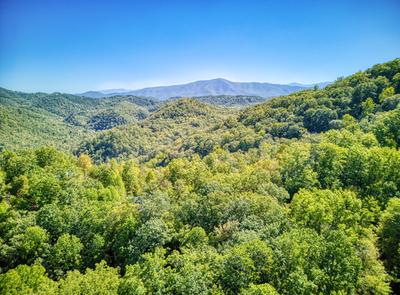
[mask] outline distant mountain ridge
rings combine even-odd
[[[78,95],[95,98],[107,97],[117,95],[130,95],[152,97],[162,100],[164,100],[175,97],[190,97],[207,96],[230,95],[258,96],[266,98],[291,94],[291,93],[314,87],[314,85],[304,85],[296,83],[288,84],[279,84],[255,82],[234,82],[221,78],[197,81],[185,84],[166,86],[151,87],[135,90],[127,90],[114,92],[111,90],[89,91]],[[331,82],[324,82],[322,83],[316,83],[315,85],[323,88]]]

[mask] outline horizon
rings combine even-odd
[[[255,1],[250,4],[239,1],[215,1],[191,2],[175,1],[164,3],[160,1],[136,2],[118,1],[111,3],[104,1],[87,1],[83,3],[72,1],[41,1],[37,2],[4,0],[0,5],[0,86],[17,91],[78,93],[121,88],[131,90],[162,86],[178,85],[221,77],[230,81],[267,83],[288,85],[292,83],[313,84],[329,81],[366,69],[375,64],[385,62],[400,57],[400,29],[397,24],[397,13],[400,9],[400,2],[391,0],[359,2],[355,1],[337,1],[333,3],[314,3],[310,1],[297,2],[288,0],[277,3],[270,1]]]
[[[108,92],[112,94],[115,93],[121,93],[142,90],[152,88],[179,86],[200,82],[204,82],[216,80],[222,80],[233,83],[254,83],[275,85],[290,86],[297,87],[295,86],[306,87],[311,87],[316,86],[319,84],[329,84],[335,81],[322,81],[314,83],[306,84],[299,83],[295,82],[285,83],[287,84],[264,82],[266,81],[234,81],[224,78],[218,77],[220,78],[213,78],[205,80],[200,80],[185,82],[177,84],[163,85],[158,85],[138,88],[132,89],[121,88],[101,89],[92,89],[82,92],[75,93],[69,92],[52,91],[48,92],[44,91],[34,91],[31,93],[45,93],[49,94],[54,93],[62,93],[76,95],[80,95],[86,93],[93,92],[97,92],[106,94]],[[1,88],[17,92],[25,92],[29,93],[29,91],[23,91],[16,89],[12,89],[4,87],[0,84],[0,88]]]

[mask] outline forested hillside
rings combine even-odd
[[[0,142],[3,146],[0,159],[0,294],[338,294],[399,294],[400,287],[400,58],[336,81],[323,89],[310,89],[242,109],[217,106],[190,99],[173,100],[161,105],[143,98],[129,97],[94,100],[65,95],[23,94],[1,90]],[[47,147],[54,141],[56,147]]]
[[[187,138],[195,135],[203,131],[210,132],[210,128],[218,124],[223,124],[226,118],[237,115],[237,110],[223,108],[204,104],[192,99],[180,99],[180,100],[168,102],[141,122],[118,127],[106,132],[99,133],[93,138],[83,142],[75,154],[89,154],[94,161],[99,162],[104,161],[114,158],[128,159],[134,157],[141,161],[145,161],[155,158],[162,158],[167,155],[176,156],[179,154],[183,141]]]
[[[234,107],[238,108],[247,107],[247,106],[257,104],[266,101],[268,98],[257,96],[235,95],[219,95],[217,96],[201,96],[193,97],[193,99],[197,100],[204,103],[221,106],[230,107]],[[179,98],[171,98],[174,99],[179,99],[182,97],[177,97]]]
[[[77,148],[80,142],[93,136],[96,131],[106,130],[114,127],[139,121],[147,117],[149,113],[157,109],[158,102],[149,98],[130,96],[115,96],[110,98],[94,99],[59,93],[48,94],[44,93],[25,93],[12,91],[0,88],[0,143],[7,148],[18,148],[33,147],[43,145],[51,145],[69,152]]]

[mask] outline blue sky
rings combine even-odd
[[[15,90],[28,91],[51,91],[74,92],[114,88],[132,88],[183,83],[203,79],[221,77],[236,81],[254,81],[278,83],[300,82],[305,83],[328,81],[365,69],[374,64],[400,57],[400,0],[360,1],[218,1],[116,1],[82,1],[72,0],[42,1],[0,0],[0,86]]]

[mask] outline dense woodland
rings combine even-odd
[[[310,89],[250,106],[256,99],[242,98],[243,103],[209,103],[213,98],[171,100],[164,104],[148,98],[128,96],[94,99],[62,94],[27,94],[0,89],[0,294],[343,294],[392,294],[400,291],[400,58],[336,81],[323,89]],[[221,105],[237,106],[229,109]]]

